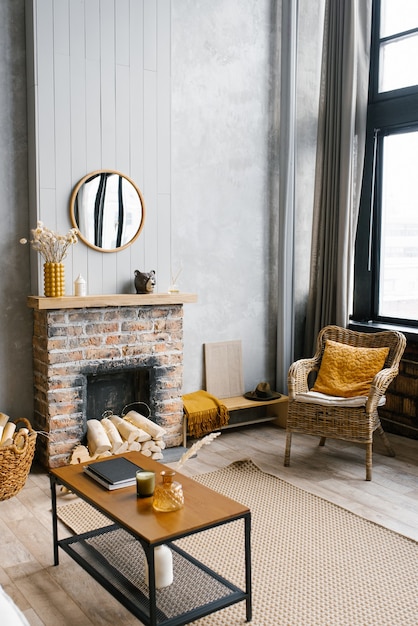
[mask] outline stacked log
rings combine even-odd
[[[145,456],[159,461],[164,457],[162,452],[166,446],[164,439],[165,432],[167,431],[136,411],[132,410],[122,417],[114,415],[107,416],[100,420],[93,419],[87,420],[87,446],[79,445],[74,448],[71,456],[70,463],[77,463],[94,460],[130,451],[139,451]]]
[[[20,427],[17,431],[16,422],[8,421],[10,420],[9,416],[1,412],[0,413],[0,450],[7,448],[13,444],[15,444],[18,450],[22,450],[27,441],[24,435],[29,435],[29,431],[27,427]]]

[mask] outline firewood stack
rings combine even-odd
[[[146,456],[156,460],[163,459],[162,451],[166,446],[164,439],[166,430],[136,411],[132,410],[122,417],[111,415],[100,420],[92,419],[87,420],[87,446],[79,445],[73,450],[70,463],[76,464],[81,462],[93,460],[130,451],[139,451]]]

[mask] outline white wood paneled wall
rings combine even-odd
[[[86,278],[88,294],[134,292],[133,273],[136,268],[142,271],[157,270],[157,292],[167,291],[170,283],[171,235],[171,209],[170,116],[171,105],[170,64],[170,0],[26,0],[28,67],[28,80],[31,199],[31,229],[39,219],[47,226],[62,233],[70,229],[69,202],[72,189],[84,175],[98,169],[116,169],[131,177],[143,191],[146,207],[145,227],[135,243],[121,252],[103,253],[92,250],[80,242],[72,248],[65,262],[67,296],[73,294],[73,283],[79,272]],[[41,256],[33,254],[32,290],[34,294],[43,294]]]

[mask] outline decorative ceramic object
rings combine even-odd
[[[44,295],[48,297],[61,297],[65,295],[65,282],[64,263],[45,262],[44,265]]]
[[[151,270],[150,272],[146,273],[140,272],[139,270],[135,270],[134,275],[135,277],[134,282],[137,294],[142,294],[153,293],[156,282],[155,275],[155,270]]]
[[[74,283],[74,295],[77,296],[86,296],[87,290],[86,280],[79,274],[77,278]]]
[[[162,482],[155,486],[153,505],[154,510],[161,512],[168,512],[175,511],[182,508],[184,505],[184,496],[182,486],[180,483],[174,480],[176,473],[174,470],[165,470],[160,473],[162,480]]]

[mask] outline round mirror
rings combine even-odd
[[[145,205],[141,192],[135,183],[127,176],[112,170],[98,170],[87,175],[79,181],[72,193],[70,201],[70,215],[73,226],[78,229],[80,238],[89,246],[103,252],[109,252],[118,251],[132,244],[139,235],[143,227],[145,218]]]

